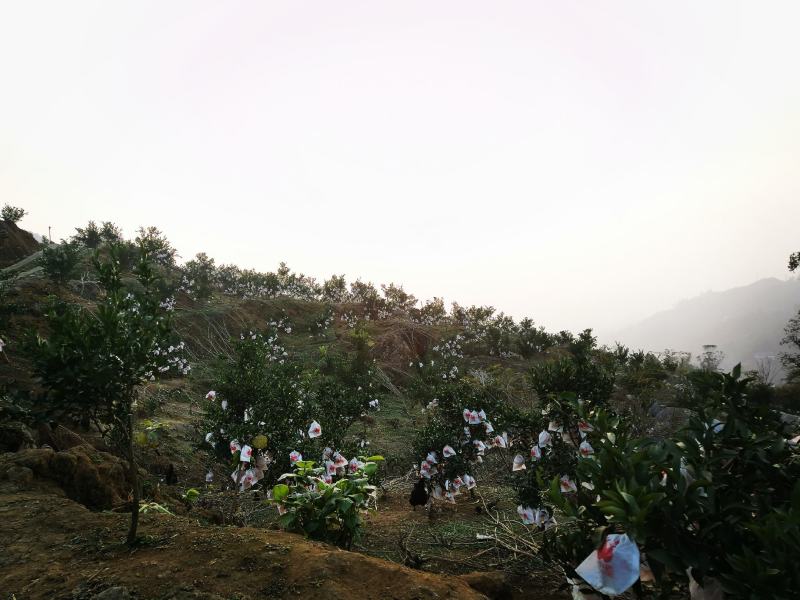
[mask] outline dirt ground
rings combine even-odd
[[[494,596],[516,600],[565,599],[571,597],[568,593],[559,589],[565,579],[552,566],[534,563],[530,560],[497,547],[494,543],[478,537],[492,532],[492,523],[482,508],[484,504],[479,498],[459,497],[457,504],[436,503],[428,511],[420,507],[413,511],[408,501],[411,483],[405,486],[393,489],[379,500],[378,509],[367,514],[364,536],[356,549],[371,556],[379,557],[429,572],[470,577],[471,573],[489,573],[502,574],[503,592]],[[497,502],[503,511],[515,513],[515,509],[505,499]],[[487,498],[498,498],[495,489],[488,489],[483,491]]]
[[[364,537],[352,553],[273,529],[271,520],[274,509],[263,509],[255,527],[209,525],[207,510],[191,509],[185,516],[154,513],[141,514],[140,544],[132,549],[124,544],[129,515],[112,511],[92,511],[69,498],[70,486],[40,474],[37,466],[51,450],[30,450],[2,456],[5,470],[0,486],[0,599],[19,600],[46,598],[77,600],[171,599],[350,598],[378,599],[491,598],[516,600],[568,598],[558,590],[559,578],[551,571],[519,572],[507,555],[496,555],[485,542],[475,541],[475,533],[486,525],[471,501],[429,512],[409,508],[404,490],[384,493],[377,510],[368,514]],[[253,497],[253,506],[264,505]],[[32,474],[22,464],[33,466]],[[242,498],[242,510],[248,511]]]
[[[143,514],[140,532],[144,542],[132,550],[122,543],[127,524],[127,515],[108,512],[94,513],[65,497],[25,491],[0,494],[0,586],[4,598],[81,600],[93,598],[182,599],[331,598],[400,599],[453,598],[484,598],[463,579],[415,571],[399,565],[309,541],[295,535],[265,529],[201,526],[189,518],[157,514]]]
[[[476,533],[486,529],[486,516],[476,511],[477,503],[468,497],[458,504],[413,511],[407,501],[409,482],[396,482],[380,496],[377,509],[367,514],[363,537],[352,553],[274,529],[275,508],[263,504],[263,491],[240,495],[232,491],[206,489],[197,505],[181,504],[178,486],[162,486],[159,498],[176,514],[141,513],[140,542],[134,549],[124,544],[129,515],[120,511],[125,505],[125,472],[118,458],[95,449],[75,434],[75,446],[58,452],[50,448],[31,448],[0,455],[0,600],[54,599],[65,600],[226,599],[299,598],[384,599],[486,598],[515,600],[567,598],[558,588],[560,580],[552,570],[521,571],[511,555],[498,553],[491,543],[476,539]],[[223,526],[212,523],[217,514],[231,514]]]

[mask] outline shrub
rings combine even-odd
[[[156,278],[147,249],[140,245],[140,259],[135,272],[141,291],[128,291],[123,287],[116,246],[110,246],[108,262],[102,262],[96,254],[94,261],[104,296],[100,301],[94,314],[79,305],[69,305],[62,302],[54,303],[46,314],[50,333],[47,338],[38,337],[32,347],[33,365],[45,391],[40,401],[52,419],[71,417],[92,424],[120,450],[128,461],[133,494],[128,542],[135,543],[140,499],[134,448],[134,406],[139,385],[175,367],[186,373],[187,365],[171,351],[165,351],[172,340],[171,322],[154,290]]]
[[[211,297],[215,278],[215,272],[214,259],[209,257],[204,253],[198,253],[195,258],[184,265],[184,282],[185,290],[200,300],[206,300]]]
[[[542,326],[537,328],[531,319],[526,318],[519,322],[518,333],[516,340],[516,352],[525,358],[529,358],[532,356],[543,352],[552,345],[552,341],[551,337]]]
[[[703,352],[697,357],[697,361],[700,368],[706,371],[719,371],[720,366],[726,355],[713,344],[703,345]]]
[[[563,562],[569,570],[600,544],[606,533],[627,533],[639,546],[653,575],[656,592],[665,596],[678,584],[687,584],[687,569],[698,582],[719,582],[731,598],[794,598],[800,577],[788,563],[800,550],[800,535],[796,526],[800,517],[800,455],[785,441],[779,415],[766,404],[750,395],[751,380],[740,378],[738,367],[729,375],[705,371],[695,383],[701,386],[702,400],[688,426],[672,439],[661,440],[630,438],[624,423],[598,409],[588,409],[573,398],[572,409],[594,429],[587,436],[595,452],[590,457],[577,459],[572,475],[575,488],[564,491],[555,476],[543,497],[562,512],[561,527],[547,536],[547,553]]]
[[[332,306],[326,305],[323,311],[314,321],[309,330],[313,336],[324,337],[327,335],[327,331],[334,322],[335,318]]]
[[[288,483],[279,483],[272,488],[272,502],[278,505],[281,514],[279,524],[287,530],[305,534],[313,538],[333,543],[348,549],[360,538],[363,526],[362,513],[368,509],[370,499],[375,499],[376,489],[370,482],[370,477],[377,473],[378,461],[384,460],[380,455],[355,459],[344,468],[339,469],[335,482],[326,467],[315,467],[314,461],[298,461],[294,466],[294,472],[282,475],[280,479]]]
[[[348,297],[348,293],[344,275],[334,275],[329,279],[324,281],[321,292],[322,299],[327,302],[334,303],[341,303],[346,301]]]
[[[348,435],[349,427],[371,408],[369,403],[379,398],[378,385],[366,349],[367,340],[356,340],[356,353],[334,353],[323,347],[315,361],[307,365],[298,357],[289,355],[279,343],[277,332],[247,332],[235,346],[233,359],[221,366],[216,375],[217,389],[207,407],[207,437],[221,456],[232,451],[235,465],[240,463],[240,450],[246,445],[261,451],[264,460],[262,474],[268,485],[291,466],[290,455],[294,452],[307,456],[320,455],[326,446],[343,453],[354,451],[358,441]],[[315,438],[306,433],[313,421],[321,424],[321,434]]]
[[[411,311],[412,318],[418,322],[427,325],[437,325],[446,322],[448,316],[445,307],[443,299],[435,297],[425,302],[419,309],[415,309]]]
[[[595,340],[590,330],[586,330],[576,339],[572,339],[568,345],[569,353],[557,359],[536,364],[528,374],[533,388],[543,401],[562,392],[574,392],[580,398],[594,405],[602,405],[607,402],[614,388],[614,371],[600,364],[594,352]]]
[[[380,285],[385,299],[385,308],[390,313],[409,314],[412,309],[416,306],[417,300],[413,295],[404,291],[402,285],[398,286],[391,282],[389,285]]]
[[[0,217],[5,221],[15,223],[19,222],[27,213],[23,208],[12,206],[6,203],[0,212]]]
[[[281,295],[310,300],[317,300],[322,292],[322,287],[316,284],[315,280],[302,274],[293,273],[285,263],[281,263],[276,273],[271,272],[263,273],[252,270],[242,270],[235,266],[229,265],[224,265],[217,269],[215,274],[216,286],[224,293],[250,299],[254,297],[269,298],[276,297]]]
[[[792,273],[800,267],[800,251],[791,254],[789,258],[788,264],[788,268]]]
[[[486,331],[486,337],[490,355],[505,358],[512,358],[515,354],[515,350],[518,345],[517,341],[518,337],[518,327],[515,323],[512,317],[500,313],[493,321]]]
[[[371,318],[377,318],[379,311],[385,307],[385,301],[379,294],[372,282],[364,283],[360,279],[350,284],[350,297],[351,301],[362,305],[366,314]]]
[[[47,277],[58,285],[63,285],[75,276],[81,257],[81,249],[79,245],[73,241],[65,242],[63,240],[61,244],[44,246],[42,250],[42,254],[40,258],[40,263]]]
[[[785,336],[781,343],[791,350],[780,354],[781,361],[787,372],[786,380],[791,383],[793,382],[800,383],[800,313],[790,320],[785,329]]]
[[[772,389],[772,396],[775,407],[794,414],[800,414],[800,383],[794,383],[777,386]]]
[[[118,242],[112,242],[116,247],[117,257],[119,262],[120,268],[123,272],[129,272],[135,267],[138,261],[140,252],[139,247],[136,243],[128,240],[121,240]]]
[[[163,233],[156,227],[151,226],[149,227],[140,227],[135,241],[137,245],[145,250],[153,262],[167,266],[175,265],[176,251]]]
[[[90,220],[85,228],[76,228],[76,234],[72,237],[73,241],[77,242],[90,249],[96,249],[100,244],[102,240],[102,234],[95,222]]]
[[[112,222],[108,221],[104,221],[101,226],[100,231],[100,236],[102,240],[108,243],[118,243],[123,241],[122,229],[120,228]]]
[[[427,487],[435,498],[454,502],[462,487],[471,490],[476,484],[474,477],[476,464],[482,462],[486,451],[493,447],[506,447],[509,439],[502,431],[506,424],[506,405],[504,396],[489,378],[482,379],[462,375],[465,369],[459,343],[461,337],[435,345],[431,357],[411,364],[414,376],[408,387],[408,394],[425,407],[426,423],[419,429],[414,441],[414,451],[421,461],[418,468],[421,476],[427,480]]]

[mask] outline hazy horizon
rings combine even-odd
[[[489,304],[516,317],[529,316],[549,329],[613,331],[704,292],[742,286],[766,277],[788,278],[787,256],[798,249],[796,225],[800,220],[800,74],[795,65],[800,43],[794,31],[800,12],[798,3],[713,2],[511,3],[491,7],[479,2],[402,3],[198,3],[0,2],[0,200],[29,210],[21,227],[66,238],[90,219],[115,221],[131,236],[139,225],[159,226],[186,260],[202,250],[220,262],[273,271],[280,261],[319,280],[336,273],[377,283],[399,283],[422,300],[435,296],[465,304]]]

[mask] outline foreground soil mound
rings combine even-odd
[[[20,228],[14,223],[8,221],[0,220],[0,268],[7,267],[32,254],[38,250],[40,246],[31,233]]]
[[[126,502],[131,487],[127,482],[127,463],[108,453],[99,451],[89,444],[84,443],[56,453],[52,448],[33,448],[0,455],[0,491],[39,491],[60,493],[88,507],[96,509],[110,509]]]
[[[128,520],[125,514],[93,513],[70,499],[37,490],[0,493],[0,588],[6,596],[21,599],[107,600],[186,599],[202,600],[287,598],[320,599],[477,599],[486,597],[460,579],[415,571],[396,564],[312,542],[292,534],[261,529],[201,526],[191,519],[159,514],[143,514],[140,529],[143,543],[131,550],[123,542]]]

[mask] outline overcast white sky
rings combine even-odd
[[[710,289],[720,290],[770,276],[785,278],[788,253],[800,249],[800,2],[649,2],[297,1],[49,2],[0,0],[0,199],[30,210],[22,226],[62,238],[90,219],[115,221],[130,235],[141,223],[160,226],[186,259],[201,250],[221,261],[266,270],[285,260],[292,268],[322,278],[336,272],[377,282],[399,282],[422,299],[436,295],[468,304],[490,304],[516,316],[529,316],[550,328],[611,330]]]

